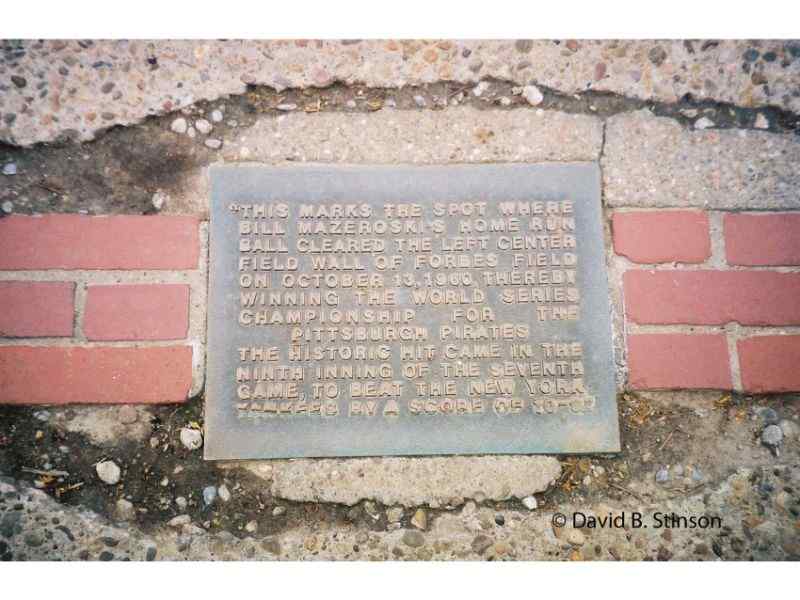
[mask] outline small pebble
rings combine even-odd
[[[395,523],[400,522],[402,518],[404,513],[403,509],[400,507],[394,507],[387,510],[387,518],[390,523]]]
[[[425,99],[422,95],[414,95],[413,99],[415,103],[418,107],[423,108],[425,107],[427,103]]]
[[[256,533],[258,529],[258,522],[254,520],[248,522],[245,526],[245,530],[249,533]]]
[[[13,212],[14,206],[12,202],[7,200],[2,203],[2,211],[7,214],[11,214]]]
[[[769,122],[767,118],[763,113],[759,113],[756,118],[754,125],[755,128],[760,129],[769,129]]]
[[[427,513],[424,508],[419,508],[413,516],[411,520],[411,524],[418,529],[422,530],[426,530],[428,525],[428,520]]]
[[[180,439],[182,444],[189,450],[198,450],[203,444],[203,435],[201,431],[191,428],[185,427],[180,430]]]
[[[539,88],[533,85],[529,85],[522,88],[522,95],[528,103],[533,106],[537,106],[543,102],[544,98],[542,93]]]
[[[209,148],[214,149],[219,149],[222,145],[222,141],[218,139],[214,138],[209,138],[205,140],[204,145]]]
[[[284,515],[287,511],[286,507],[282,506],[277,506],[273,509],[272,514],[273,516],[278,517]]]
[[[759,483],[758,488],[759,492],[764,495],[768,495],[775,491],[774,487],[771,483],[763,481]]]
[[[666,483],[669,479],[669,472],[667,468],[662,467],[656,472],[655,477],[655,481],[658,483]]]
[[[210,122],[204,119],[200,119],[195,121],[194,125],[197,131],[202,134],[206,135],[212,131],[213,127]]]
[[[188,502],[186,498],[182,496],[180,496],[175,498],[175,503],[178,507],[180,510],[184,510],[188,507]]]
[[[277,110],[282,111],[288,112],[289,111],[293,111],[297,109],[297,104],[293,103],[285,103],[277,105]]]
[[[757,414],[760,418],[765,424],[770,425],[777,424],[780,420],[778,413],[773,409],[769,407],[764,407],[759,409]]]
[[[571,528],[567,530],[565,538],[567,542],[574,546],[582,546],[585,542],[585,537],[583,533],[577,529]]]
[[[151,199],[152,204],[156,210],[161,210],[167,202],[168,196],[167,194],[161,191],[156,191],[153,195]]]
[[[228,502],[232,499],[232,494],[225,484],[219,486],[218,491],[219,498],[224,502]]]
[[[17,167],[16,163],[7,163],[3,166],[2,173],[7,176],[12,176],[17,174]]]
[[[532,511],[537,509],[538,503],[534,496],[529,496],[522,499],[522,503],[527,509]]]
[[[213,122],[218,123],[222,121],[223,119],[223,114],[221,110],[217,109],[216,109],[211,112],[210,117],[212,121]]]
[[[99,478],[105,483],[109,485],[117,484],[121,478],[121,469],[112,461],[102,461],[96,465],[96,471]]]
[[[715,123],[707,117],[703,117],[699,119],[694,123],[695,129],[702,130],[715,127]]]
[[[217,497],[217,491],[216,487],[212,486],[208,486],[203,489],[203,497],[205,505],[209,506],[215,502]]]
[[[424,538],[423,534],[418,531],[412,530],[407,530],[402,537],[403,543],[411,547],[419,547],[424,545]]]
[[[175,517],[168,522],[168,525],[172,527],[182,527],[186,525],[190,524],[191,520],[190,516],[186,514],[182,514]]]
[[[766,427],[763,431],[761,437],[762,444],[769,447],[774,448],[780,445],[783,439],[783,430],[777,425],[772,424]]]
[[[185,118],[179,117],[172,121],[170,128],[172,132],[179,134],[183,134],[187,132],[188,123]]]
[[[364,504],[364,509],[367,514],[375,520],[377,520],[381,517],[374,502],[370,501],[366,501]]]
[[[661,65],[667,57],[666,51],[660,46],[655,46],[648,52],[648,56],[651,62],[657,66]]]
[[[755,62],[758,58],[760,54],[757,50],[751,48],[746,51],[743,55],[744,60],[748,62]]]
[[[472,92],[475,97],[480,97],[487,91],[490,86],[490,83],[485,81],[481,81],[473,88]]]

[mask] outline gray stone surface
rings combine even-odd
[[[687,130],[674,120],[654,116],[647,110],[613,116],[607,121],[605,146],[602,160],[605,202],[612,207],[700,207],[714,209],[800,209],[800,138],[795,135],[784,135],[751,130]]]
[[[595,163],[425,167],[216,167],[212,169],[211,252],[209,288],[209,353],[205,415],[205,458],[219,459],[460,454],[500,454],[616,452],[620,450],[610,332],[608,284],[605,272],[598,169]],[[486,392],[479,411],[453,415],[451,406],[436,414],[410,410],[411,401],[431,400],[415,389],[416,382],[447,377],[438,362],[451,362],[445,355],[446,344],[465,344],[454,337],[443,339],[444,326],[455,321],[450,309],[433,301],[413,300],[411,291],[371,265],[369,249],[357,252],[365,273],[376,276],[396,294],[395,308],[414,310],[411,320],[395,324],[421,329],[425,335],[416,342],[437,349],[430,375],[408,378],[403,372],[400,348],[412,344],[386,337],[379,343],[390,348],[390,358],[375,361],[391,367],[390,377],[403,391],[369,395],[378,416],[350,415],[350,406],[365,399],[349,389],[351,382],[339,377],[335,399],[324,403],[334,407],[336,414],[291,413],[293,405],[310,405],[315,384],[332,382],[316,377],[312,362],[293,359],[286,348],[293,344],[312,350],[356,346],[348,338],[329,334],[323,317],[263,326],[240,323],[239,263],[249,253],[240,251],[240,222],[250,222],[249,206],[284,203],[288,214],[270,221],[282,223],[286,233],[280,239],[294,259],[299,273],[314,273],[311,260],[300,250],[300,241],[334,239],[326,236],[302,236],[294,222],[301,217],[298,203],[325,209],[350,203],[371,207],[372,218],[345,221],[366,223],[384,221],[384,203],[415,203],[423,210],[419,219],[429,224],[435,220],[435,203],[468,203],[471,215],[477,198],[486,203],[485,220],[499,219],[498,202],[560,201],[568,197],[573,204],[575,248],[567,251],[577,257],[574,286],[578,291],[576,319],[539,318],[529,302],[503,302],[500,293],[514,286],[483,284],[480,267],[462,267],[475,281],[471,289],[482,294],[497,326],[526,326],[526,333],[516,339],[537,349],[536,360],[549,361],[539,345],[557,342],[580,342],[582,370],[570,395],[543,387],[529,392],[526,376],[506,376],[520,404],[517,415],[501,394]],[[257,381],[236,380],[237,367],[243,366],[238,349],[258,346],[278,349],[277,364],[304,368],[295,401],[280,401],[281,414],[276,415],[276,400],[259,396]],[[386,252],[393,252],[393,239],[434,238],[461,239],[457,217],[442,217],[447,229],[437,237],[428,224],[420,235],[373,235],[386,243]],[[521,273],[526,267],[515,266],[499,242],[511,234],[485,233],[486,248],[477,253],[498,255],[497,270]],[[359,310],[355,294],[344,285],[336,285],[337,306],[319,309],[320,314]],[[415,288],[427,287],[422,274],[436,275],[441,269],[416,266],[408,252],[400,252],[405,258],[399,272],[416,274]],[[472,359],[486,378],[490,366],[515,359],[507,348],[491,359]],[[298,328],[311,332],[321,326],[326,334],[292,343],[291,334]],[[467,379],[456,380],[452,400],[468,395]],[[334,354],[324,359],[334,364],[353,364],[349,355]],[[521,216],[519,236],[535,233]],[[236,392],[244,386],[253,392],[252,402]],[[554,276],[564,258],[553,258],[551,264]],[[252,317],[266,306],[255,304],[248,309]],[[269,284],[276,289],[282,285],[278,272]],[[433,254],[448,251],[432,242]],[[285,312],[277,308],[269,310],[282,319]],[[504,338],[489,338],[501,348]],[[550,311],[558,304],[541,302]],[[336,276],[335,268],[319,270]],[[328,254],[340,259],[345,253]]]
[[[560,463],[554,457],[538,456],[490,456],[472,457],[455,456],[447,457],[414,458],[306,459],[275,461],[268,463],[240,463],[258,476],[271,480],[271,491],[274,496],[296,501],[331,502],[352,505],[366,499],[376,500],[386,505],[418,506],[424,504],[434,507],[462,504],[467,499],[482,498],[497,500],[525,497],[543,491],[558,479],[561,473]]]
[[[800,80],[800,47],[796,41],[762,41],[602,40],[472,41],[366,40],[353,43],[332,40],[222,41],[120,40],[105,41],[13,40],[14,61],[0,65],[0,140],[22,145],[51,141],[70,131],[85,141],[108,127],[135,123],[150,115],[168,113],[202,100],[243,93],[248,84],[264,84],[280,90],[289,87],[326,86],[336,82],[393,88],[439,81],[469,83],[492,77],[523,85],[534,83],[569,94],[592,90],[609,91],[637,98],[672,102],[686,94],[748,106],[776,105],[794,111],[800,110],[800,98],[795,94]]]

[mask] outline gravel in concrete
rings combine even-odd
[[[111,126],[133,124],[153,114],[166,114],[202,101],[245,92],[247,84],[263,84],[277,89],[327,86],[335,82],[381,87],[397,87],[443,81],[468,84],[495,77],[519,85],[538,84],[570,95],[588,90],[608,91],[636,98],[673,102],[689,93],[696,98],[724,101],[747,107],[773,105],[794,111],[800,110],[800,45],[792,41],[536,40],[467,41],[429,40],[367,40],[354,43],[331,40],[217,41],[126,40],[18,40],[6,42],[0,65],[0,141],[23,145],[51,141],[68,134],[85,141]]]

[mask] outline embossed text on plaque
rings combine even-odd
[[[207,392],[205,453],[208,459],[388,455],[614,452],[619,450],[609,303],[599,193],[599,170],[594,163],[417,167],[287,167],[229,166],[212,168]]]

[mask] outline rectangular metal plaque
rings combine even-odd
[[[211,222],[205,458],[212,459],[394,455],[617,452],[619,445],[609,300],[603,238],[598,166],[592,163],[534,165],[299,167],[229,166],[211,168]]]

